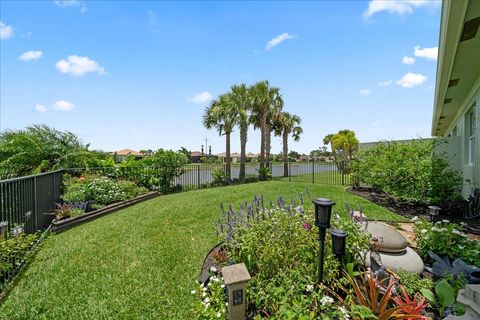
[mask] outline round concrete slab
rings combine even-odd
[[[391,253],[379,252],[382,262],[385,267],[396,271],[401,269],[406,271],[413,272],[420,274],[424,270],[424,266],[423,262],[421,258],[414,250],[408,247],[401,253]],[[370,253],[367,253],[366,260],[366,266],[369,267],[370,265]]]
[[[408,246],[408,242],[406,238],[394,228],[386,224],[379,222],[370,222],[368,224],[367,231],[373,236],[379,238],[380,250],[378,250],[382,252],[393,253],[400,253],[404,251]]]

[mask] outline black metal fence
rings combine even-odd
[[[14,178],[6,180],[0,181],[0,239],[1,249],[0,270],[0,287],[22,266],[24,257],[15,254],[16,251],[25,250],[29,248],[18,248],[24,244],[14,242],[9,245],[5,240],[14,238],[20,233],[31,234],[44,229],[48,228],[52,220],[52,216],[43,214],[53,212],[55,203],[60,201],[61,193],[62,175],[63,171],[56,171],[47,173],[24,177]],[[5,241],[2,245],[1,241]]]

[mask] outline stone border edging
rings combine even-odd
[[[140,202],[154,198],[162,194],[158,192],[154,191],[136,197],[132,199],[121,202],[114,203],[106,206],[102,208],[89,212],[79,216],[71,218],[63,219],[59,221],[52,221],[51,228],[52,233],[59,233],[81,224],[90,221],[94,220],[105,215],[124,208],[131,206]]]

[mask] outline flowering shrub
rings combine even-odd
[[[210,267],[210,280],[206,287],[201,283],[199,283],[196,289],[191,291],[192,294],[196,296],[194,307],[196,319],[200,320],[223,319],[227,319],[227,307],[225,287],[222,277],[218,274],[218,270],[214,267]]]
[[[72,177],[67,177],[64,182],[64,193],[62,197],[65,202],[72,203],[87,201],[92,201],[98,206],[104,206],[113,203],[128,200],[142,194],[147,193],[147,188],[139,187],[133,182],[124,180],[114,180],[108,177],[92,175],[88,175],[80,178]]]
[[[427,257],[429,251],[432,251],[441,256],[445,255],[452,259],[459,258],[470,264],[480,267],[480,242],[478,241],[468,239],[467,235],[463,232],[464,230],[462,226],[457,224],[451,223],[447,220],[439,221],[433,225],[429,222],[423,219],[420,219],[415,222],[415,230],[417,245],[419,253],[422,257]]]

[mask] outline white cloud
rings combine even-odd
[[[87,11],[87,6],[85,2],[76,0],[55,0],[54,2],[58,7],[63,8],[79,7],[80,8],[80,12],[83,13]]]
[[[365,96],[366,96],[370,95],[371,91],[370,89],[366,88],[364,89],[362,89],[359,91],[360,95]]]
[[[58,100],[60,101],[56,101],[53,105],[53,109],[60,111],[71,111],[75,106],[71,103],[67,101],[63,100]]]
[[[34,107],[34,109],[36,112],[43,113],[47,111],[47,108],[44,106],[40,104],[36,104]]]
[[[5,40],[10,38],[13,37],[14,33],[13,27],[11,25],[7,25],[1,21],[0,22],[0,38],[1,40]]]
[[[414,64],[416,60],[414,57],[404,56],[402,60],[403,63],[409,65]]]
[[[397,84],[403,87],[407,88],[411,88],[415,86],[418,86],[424,83],[427,79],[427,77],[421,74],[410,73],[406,73],[401,79],[397,81]]]
[[[419,46],[415,46],[414,49],[414,54],[416,57],[425,58],[431,60],[437,60],[438,52],[438,47],[426,48],[422,48]]]
[[[202,92],[197,94],[189,99],[191,102],[198,103],[204,103],[212,100],[213,97],[212,96],[208,91],[204,91]]]
[[[379,82],[379,86],[381,87],[390,86],[392,84],[392,80],[387,80]]]
[[[430,7],[439,6],[442,2],[439,0],[371,0],[368,5],[368,9],[363,14],[364,18],[368,18],[379,12],[386,11],[390,13],[395,13],[400,15],[413,13],[414,9],[418,7]]]
[[[57,62],[55,66],[60,73],[65,74],[71,74],[75,76],[82,76],[88,73],[96,72],[100,75],[106,74],[106,70],[95,61],[88,58],[89,57],[84,57],[75,55],[71,55],[65,60],[61,60]]]
[[[19,56],[19,60],[27,62],[32,60],[36,60],[40,59],[43,55],[43,52],[41,51],[28,51]]]
[[[266,46],[266,50],[270,50],[278,45],[283,42],[287,40],[297,37],[288,33],[283,33],[272,39],[268,42]]]

